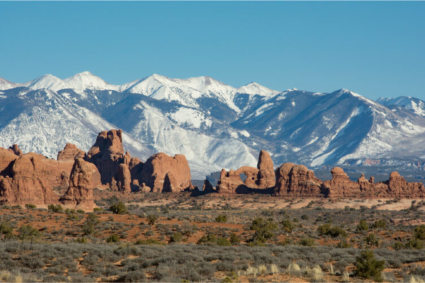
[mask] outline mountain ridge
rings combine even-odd
[[[46,75],[21,85],[0,78],[0,110],[2,114],[0,121],[0,146],[7,146],[17,142],[25,151],[37,151],[49,156],[64,146],[65,137],[85,151],[95,133],[108,128],[122,128],[132,146],[132,154],[144,158],[154,151],[163,151],[169,154],[184,153],[199,178],[222,168],[239,168],[240,164],[255,165],[255,152],[263,148],[271,152],[272,157],[277,164],[290,161],[314,167],[330,164],[342,164],[346,162],[360,164],[366,159],[410,159],[425,158],[423,152],[425,148],[420,142],[425,136],[425,118],[419,110],[424,104],[418,98],[372,100],[346,89],[323,93],[293,89],[282,91],[273,90],[254,82],[236,88],[206,76],[183,79],[174,79],[156,74],[121,85],[112,85],[87,71],[62,80],[52,75]]]

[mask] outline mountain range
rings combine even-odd
[[[113,85],[88,72],[83,72],[66,79],[61,79],[52,75],[46,75],[26,83],[15,83],[0,78],[0,146],[7,147],[16,142],[25,151],[35,151],[52,158],[63,148],[66,142],[74,143],[83,150],[88,150],[99,132],[108,129],[119,128],[124,131],[124,145],[130,153],[144,160],[153,153],[160,151],[170,154],[184,153],[190,164],[193,177],[201,179],[206,175],[222,168],[238,168],[243,165],[255,165],[259,149],[265,149],[271,153],[274,163],[292,162],[301,163],[316,168],[324,165],[347,164],[362,164],[369,160],[403,161],[410,162],[425,159],[425,102],[415,97],[381,98],[375,101],[345,89],[324,93],[293,89],[282,91],[273,90],[254,82],[236,88],[206,76],[183,79],[174,79],[155,74],[142,79],[120,85]]]

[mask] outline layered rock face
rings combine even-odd
[[[256,168],[247,166],[244,166],[236,170],[227,171],[222,169],[219,180],[217,190],[220,193],[237,193],[260,192],[259,190],[269,189],[274,187],[276,182],[273,162],[268,152],[262,150],[259,155],[259,160]]]
[[[140,178],[144,186],[148,186],[153,192],[179,192],[192,188],[189,164],[184,155],[177,154],[173,158],[164,153],[157,153],[149,158],[143,165]]]
[[[69,187],[65,194],[61,197],[60,201],[66,205],[69,205],[78,208],[88,210],[92,210],[95,206],[93,196],[93,189],[101,185],[101,177],[99,172],[96,166],[92,163],[88,162],[81,158],[75,160],[71,173],[70,178],[70,182]]]
[[[291,163],[283,163],[280,167],[276,169],[276,186],[274,190],[274,194],[279,196],[300,197],[321,197],[321,191],[322,181],[314,176],[314,172],[303,165],[298,165]]]

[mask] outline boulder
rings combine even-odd
[[[96,166],[92,163],[88,162],[81,158],[76,158],[70,176],[69,187],[65,194],[61,198],[60,200],[64,205],[86,210],[92,210],[95,206],[93,195],[93,189],[101,185],[101,179],[100,174]]]
[[[78,158],[84,158],[85,154],[85,152],[77,147],[77,146],[71,143],[67,143],[62,151],[59,151],[58,155],[57,156],[57,160],[72,160],[72,161]]]
[[[164,153],[158,153],[150,157],[144,164],[143,164],[140,177],[141,181],[140,183],[144,183],[151,188],[153,192],[178,192],[183,191],[192,187],[190,170],[189,165],[184,155],[178,154],[173,157],[171,157]]]

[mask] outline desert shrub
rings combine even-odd
[[[230,239],[229,239],[231,244],[234,245],[235,245],[239,244],[241,240],[239,236],[237,234],[233,233],[230,235]]]
[[[313,246],[315,243],[314,239],[310,238],[302,238],[298,243],[300,244],[298,245],[307,246]]]
[[[218,215],[215,219],[215,221],[219,223],[223,223],[227,222],[227,215]]]
[[[337,237],[341,236],[344,237],[347,235],[346,231],[342,228],[338,226],[333,226],[330,224],[322,224],[324,225],[320,225],[317,230],[319,234],[319,235],[324,236],[324,235],[334,237],[334,238]]]
[[[384,219],[380,219],[380,220],[375,221],[373,225],[372,224],[372,228],[377,229],[385,229],[387,227],[387,223]]]
[[[183,237],[181,233],[180,232],[176,232],[170,237],[170,241],[168,242],[172,243],[179,242],[181,241]]]
[[[106,242],[111,243],[116,243],[120,241],[120,239],[118,235],[117,234],[113,234],[109,236],[106,240]]]
[[[27,204],[24,206],[28,209],[34,209],[37,207],[33,204]]]
[[[48,211],[54,212],[58,213],[56,212],[63,212],[63,209],[61,205],[59,204],[56,205],[52,204],[48,206]]]
[[[405,245],[406,248],[409,248],[420,249],[424,248],[424,242],[421,240],[417,238],[412,238],[414,239],[409,239],[407,243]]]
[[[379,245],[379,240],[376,236],[375,234],[371,233],[367,235],[364,240],[367,245],[370,246],[374,246],[378,247]]]
[[[89,213],[87,216],[86,220],[82,227],[83,233],[86,235],[90,235],[94,233],[95,231],[96,226],[99,222],[98,217],[97,215],[93,213]]]
[[[36,229],[34,228],[30,225],[22,225],[18,230],[19,236],[18,236],[22,241],[29,240],[32,242],[32,241],[40,236],[40,232]]]
[[[400,250],[404,248],[405,247],[402,242],[398,241],[396,242],[394,242],[392,246],[394,250]]]
[[[291,233],[295,227],[295,224],[293,223],[288,219],[284,219],[281,223],[283,230],[288,233]]]
[[[158,216],[156,215],[149,215],[147,216],[148,224],[150,225],[154,225],[158,218]]]
[[[207,233],[207,234],[203,236],[198,240],[198,244],[221,245],[219,246],[228,246],[230,245],[230,241],[227,239],[223,237],[219,236],[217,236],[211,233]]]
[[[369,226],[367,222],[365,221],[367,220],[362,219],[357,226],[356,230],[359,231],[365,231],[369,230]]]
[[[122,201],[119,201],[110,206],[109,210],[113,212],[115,214],[126,214],[128,211],[126,206],[125,205]]]
[[[272,219],[264,220],[264,219],[260,217],[255,219],[254,219],[251,224],[250,229],[255,231],[254,235],[251,241],[251,242],[256,243],[264,243],[269,239],[271,239],[274,235],[275,230],[277,230],[277,225]]]
[[[355,276],[365,279],[372,279],[376,281],[381,281],[383,280],[382,276],[382,272],[384,268],[385,261],[381,261],[376,259],[373,252],[369,250],[366,250],[361,252],[360,256],[356,257],[355,266],[356,267],[355,272]]]
[[[425,225],[421,225],[416,227],[415,227],[414,231],[414,235],[416,239],[425,240]]]
[[[13,229],[11,225],[7,222],[3,222],[1,223],[0,224],[0,236],[3,240],[7,240],[13,238]]]
[[[350,248],[351,246],[351,244],[346,240],[348,239],[341,239],[341,240],[337,245],[338,248]]]

